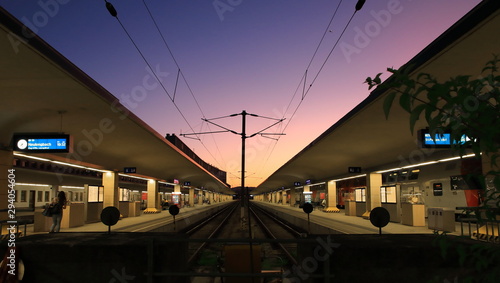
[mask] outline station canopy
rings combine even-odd
[[[73,144],[73,153],[32,154],[61,161],[109,170],[121,171],[125,167],[136,167],[138,174],[169,182],[178,179],[182,185],[184,181],[190,182],[193,187],[202,188],[223,193],[232,193],[227,184],[221,181],[169,142],[162,136],[128,110],[110,93],[40,38],[33,34],[26,38],[26,30],[20,22],[0,7],[0,53],[2,57],[0,64],[0,84],[1,96],[0,127],[1,131],[0,144],[3,148],[12,149],[12,136],[16,133],[58,133],[62,132],[71,136]]]
[[[358,175],[359,173],[348,173],[348,167],[361,167],[363,173],[419,163],[447,157],[454,153],[449,150],[423,149],[418,145],[416,132],[410,132],[409,114],[403,110],[396,99],[386,120],[383,110],[383,102],[388,93],[376,88],[368,97],[276,171],[251,192],[256,194],[294,187],[294,182],[299,182],[303,185],[307,179],[314,183]],[[404,67],[414,75],[421,73],[428,73],[443,81],[458,75],[471,75],[473,79],[478,78],[486,63],[493,59],[493,54],[500,55],[500,37],[496,36],[500,25],[500,1],[483,1],[408,62]],[[416,130],[427,127],[422,118],[415,126]]]

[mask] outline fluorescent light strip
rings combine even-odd
[[[59,164],[67,166],[74,167],[78,168],[87,169],[87,167],[79,165],[73,164],[68,163],[59,161],[50,161],[53,163]]]
[[[388,172],[401,170],[403,168],[393,168],[391,169],[384,170],[378,171],[374,172],[376,173],[384,173]]]
[[[51,160],[43,158],[31,156],[26,155],[17,153],[14,153],[15,156],[19,156],[27,158],[39,160],[44,161],[51,161]]]
[[[151,179],[145,178],[131,175],[123,174],[124,173],[119,173],[120,176],[124,176],[132,178],[144,180],[149,181],[153,179]]]
[[[83,191],[84,187],[72,186],[61,186],[61,188],[74,189],[82,189]]]
[[[176,185],[173,183],[166,182],[162,181],[157,182],[162,184],[169,185]]]
[[[454,157],[442,159],[435,161],[426,162],[412,165],[384,170],[377,171],[374,173],[384,173],[394,171],[399,171],[397,170],[412,168],[420,166],[424,166],[437,163],[446,162],[460,159],[473,157],[476,155],[474,154],[470,154],[460,157]]]
[[[39,184],[23,183],[16,183],[16,186],[22,185],[23,186],[37,186],[48,187],[51,185],[45,184]]]
[[[345,180],[357,178],[366,176],[366,174],[360,174],[362,175],[353,176],[339,179],[331,180],[335,182]]]
[[[16,156],[18,156],[33,159],[48,162],[54,163],[66,166],[74,167],[78,168],[85,169],[93,171],[104,172],[102,173],[110,172],[109,170],[105,170],[88,167],[74,164],[58,161],[32,156],[16,153],[13,154]]]
[[[460,159],[460,157],[451,157],[453,158],[449,158],[438,160],[438,162],[445,162],[455,160]]]
[[[403,169],[412,168],[416,167],[429,165],[432,164],[438,163],[438,161],[432,161],[428,162],[425,162],[423,163],[410,165],[402,167]]]
[[[318,183],[306,185],[303,186],[314,186],[324,184],[327,182],[320,182]],[[281,190],[280,188],[279,190]]]

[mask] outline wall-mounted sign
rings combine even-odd
[[[58,134],[15,134],[13,137],[13,150],[16,151],[38,153],[65,153],[69,152],[70,146],[70,135]]]
[[[191,183],[189,181],[185,181],[184,184],[184,186],[191,186]]]
[[[451,134],[449,133],[445,133],[435,134],[434,138],[432,138],[432,137],[428,130],[420,130],[419,137],[419,141],[421,145],[421,147],[426,148],[450,148],[452,144]],[[466,142],[470,140],[466,135],[463,135],[460,139],[460,141],[455,141],[453,142],[463,144]]]
[[[305,184],[308,185],[312,184],[312,180],[310,179],[309,179],[305,181]]]
[[[361,167],[348,167],[348,173],[361,173]]]
[[[301,186],[301,182],[294,182],[294,186],[297,187]]]
[[[124,169],[124,173],[136,173],[136,167],[125,167]]]

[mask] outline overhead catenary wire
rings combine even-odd
[[[142,0],[145,7],[161,38],[164,44],[178,69],[178,75],[177,80],[180,74],[184,82],[200,112],[203,118],[207,118],[206,117],[188,82],[183,73],[180,66],[175,57],[164,36],[148,6],[145,0]],[[197,135],[196,138],[202,145],[215,161],[218,162],[214,156],[199,137]],[[224,162],[223,158],[217,143],[215,139],[212,134],[212,138],[216,147],[217,151],[223,162]],[[177,84],[176,87],[177,89]],[[174,96],[175,98],[175,93]]]
[[[112,16],[117,19],[118,22],[135,48],[138,52],[143,60],[151,71],[151,72],[160,85],[163,90],[167,95],[177,110],[192,132],[195,132],[193,128],[175,101],[175,91],[173,96],[170,94],[162,82],[154,71],[149,62],[146,58],[143,53],[140,49],[119,18],[116,10],[112,4],[106,0],[105,1],[107,9]],[[203,116],[204,118],[204,113],[195,97],[193,92],[180,68],[180,67],[158,26],[144,0],[143,2],[150,16],[162,39],[172,58],[178,69],[178,73],[177,78],[175,89],[177,89],[177,85],[179,74],[181,75],[198,108]],[[213,159],[217,162],[217,160],[214,156],[197,135],[196,139],[200,141],[205,150],[211,155]],[[222,159],[222,155],[216,142],[215,143],[216,147]]]
[[[326,35],[330,29],[330,27],[332,24],[335,17],[336,16],[342,2],[342,0],[340,0],[328,24],[325,29],[321,38],[308,64],[305,70],[304,74],[302,78],[298,84],[297,88],[292,96],[283,116],[284,117],[291,105],[295,97],[300,86],[303,84],[303,94],[304,96],[305,91],[305,87],[307,82],[307,74],[310,67],[326,36]]]
[[[283,115],[284,118],[288,111],[301,85],[303,85],[303,89],[302,96],[298,104],[289,118],[287,123],[284,126],[281,133],[284,133],[287,128],[290,124],[293,118],[302,104],[305,98],[310,91],[320,74],[324,68],[330,57],[333,53],[345,32],[349,26],[352,20],[356,14],[363,6],[366,0],[358,0],[355,6],[355,10],[346,24],[343,29],[321,66],[312,80],[308,87],[306,89],[307,81],[307,77],[308,71],[325,37],[328,32],[342,1],[341,0],[338,5],[331,19],[325,30],[321,39],[318,44],[314,53],[305,70],[304,74],[299,82],[297,87]],[[281,137],[279,134],[275,143],[274,143],[268,156],[264,162],[264,166],[261,166],[262,169],[268,161],[272,155]]]

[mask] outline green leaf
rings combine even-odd
[[[410,95],[406,92],[400,96],[400,98],[399,102],[401,107],[408,112],[412,113],[411,112],[411,99]]]
[[[416,122],[419,120],[421,114],[427,107],[427,105],[423,104],[419,104],[421,105],[417,105],[411,112],[410,117],[410,131],[413,133]]]
[[[383,104],[383,108],[386,119],[388,119],[391,107],[396,95],[396,92],[391,92],[393,93],[389,93],[385,99]]]

